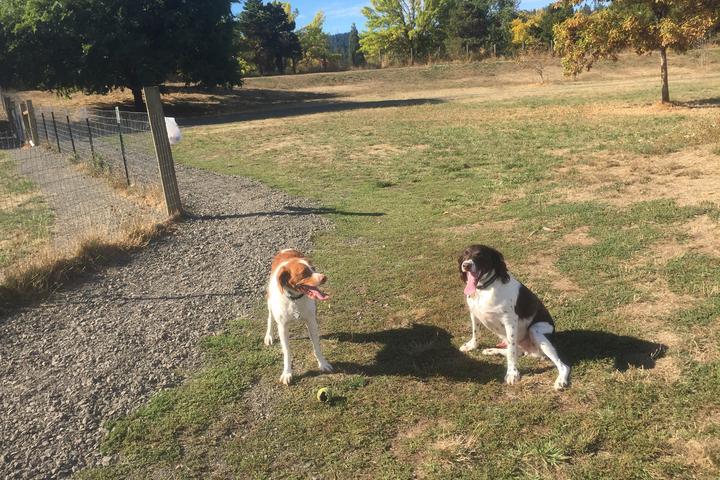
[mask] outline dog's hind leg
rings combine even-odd
[[[268,346],[273,344],[273,339],[272,324],[273,320],[272,311],[269,304],[268,307],[268,311],[267,328],[266,333],[264,339],[264,344]]]
[[[516,322],[509,320],[504,321],[507,343],[506,353],[507,363],[507,372],[505,378],[506,383],[509,385],[513,385],[519,381],[520,375],[517,365],[518,349],[518,327]]]
[[[550,360],[554,363],[558,370],[559,374],[554,384],[555,390],[561,390],[567,387],[569,383],[570,368],[562,362],[555,348],[547,338],[546,335],[553,333],[553,326],[546,322],[538,322],[530,327],[529,330],[532,340]]]
[[[314,354],[318,362],[319,367],[322,372],[329,372],[334,371],[332,367],[327,361],[323,355],[321,350],[318,325],[315,317],[314,316],[308,319],[307,324],[308,331],[313,347]]]

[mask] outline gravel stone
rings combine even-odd
[[[0,478],[21,479],[63,478],[84,467],[108,464],[110,460],[97,450],[105,432],[103,422],[125,415],[144,403],[153,393],[183,381],[183,373],[197,367],[202,357],[197,346],[202,337],[222,331],[227,322],[244,314],[262,298],[271,257],[280,248],[310,249],[312,235],[330,224],[310,202],[283,194],[246,178],[225,176],[178,166],[178,180],[189,215],[173,233],[154,242],[128,259],[62,289],[40,304],[6,313],[0,319]]]

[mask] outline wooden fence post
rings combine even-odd
[[[26,103],[27,112],[30,134],[32,140],[35,146],[40,146],[40,140],[38,132],[37,121],[35,114],[34,108],[32,100],[27,100]]]
[[[168,216],[174,216],[182,213],[182,208],[176,176],[174,164],[166,127],[164,114],[159,91],[159,87],[143,87],[156,156],[158,163]]]
[[[16,135],[22,144],[25,142],[25,134],[22,113],[22,108],[20,104],[12,101],[11,100],[10,104],[12,108],[12,114],[16,129]]]

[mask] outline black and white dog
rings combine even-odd
[[[461,351],[466,352],[477,348],[476,330],[478,321],[500,338],[501,342],[494,348],[486,348],[481,352],[485,355],[504,355],[507,359],[506,383],[512,385],[519,381],[520,375],[517,366],[518,352],[536,356],[547,356],[557,367],[559,374],[554,384],[556,391],[566,388],[569,382],[570,368],[561,361],[556,350],[546,336],[554,332],[554,321],[546,308],[536,295],[509,273],[502,254],[493,248],[483,245],[470,245],[457,260],[461,277],[466,286],[464,291],[470,312],[472,331],[472,338],[461,347]]]

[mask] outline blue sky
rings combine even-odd
[[[290,0],[291,5],[299,10],[300,14],[297,20],[298,27],[301,27],[310,22],[315,14],[319,10],[323,10],[326,15],[325,31],[330,34],[347,32],[353,22],[357,24],[358,29],[362,30],[364,26],[364,18],[361,13],[362,7],[370,4],[370,1],[352,0],[343,1],[339,0],[322,1],[318,0]],[[521,0],[520,9],[532,9],[547,6],[552,0]]]

